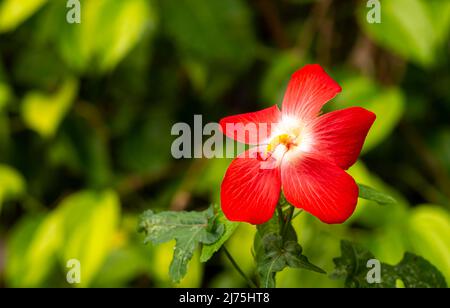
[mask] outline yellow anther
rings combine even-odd
[[[282,134],[273,138],[267,146],[267,148],[266,152],[269,153],[270,153],[275,150],[278,145],[282,144],[286,146],[287,148],[292,142],[292,138],[287,134]]]

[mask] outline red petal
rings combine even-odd
[[[281,167],[281,175],[284,195],[289,203],[310,213],[326,223],[341,223],[351,216],[356,206],[358,194],[358,189],[354,180],[343,170],[326,160],[321,160],[319,156],[314,156],[307,154],[292,154],[288,152],[283,160]]]
[[[227,218],[232,221],[236,221],[247,222],[253,224],[261,224],[267,222],[273,215],[280,196],[281,186],[280,172],[278,166],[267,169],[265,163],[257,153],[258,149],[253,148],[233,160],[226,173],[221,186],[221,206],[224,213]]]
[[[255,145],[263,143],[271,134],[272,126],[277,123],[278,123],[281,117],[281,113],[277,105],[260,111],[231,116],[223,118],[220,122],[220,126],[222,131],[226,136],[243,143]]]
[[[307,121],[312,119],[318,115],[323,105],[336,96],[341,91],[341,87],[322,69],[320,65],[313,64],[305,66],[293,74],[290,81],[283,101],[282,110],[283,116],[295,117],[300,120]]]
[[[308,152],[319,154],[330,160],[338,166],[344,169],[347,169],[356,162],[359,155],[368,132],[376,118],[375,114],[367,110],[360,107],[352,107],[345,109],[331,112],[321,116],[310,123],[310,134],[307,138],[311,140],[310,150]]]

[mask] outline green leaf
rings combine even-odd
[[[56,213],[51,213],[45,216],[43,215],[30,215],[21,220],[13,229],[7,242],[6,269],[6,280],[9,286],[16,287],[34,287],[41,286],[50,273],[56,261],[57,252],[63,243],[61,216]]]
[[[67,198],[53,211],[45,216],[34,218],[26,218],[15,228],[8,242],[8,253],[7,278],[11,285],[19,287],[33,287],[42,285],[58,259],[65,270],[68,259],[79,259],[81,266],[81,281],[79,286],[86,287],[90,285],[110,251],[113,238],[117,227],[119,215],[119,206],[118,199],[115,193],[111,191],[97,192],[85,191],[71,195]]]
[[[450,215],[447,210],[440,206],[428,204],[416,206],[412,211],[408,220],[408,233],[407,237],[412,246],[414,251],[426,258],[440,269],[446,278],[448,283],[450,283],[450,224]]]
[[[23,0],[19,1],[15,0],[5,0],[0,3],[0,33],[9,31],[13,30],[29,17],[32,15],[48,1],[46,0]]]
[[[337,96],[333,105],[337,109],[342,109],[353,106],[359,106],[367,109],[375,113],[377,117],[368,134],[363,147],[363,152],[366,152],[375,147],[389,137],[399,122],[405,110],[405,101],[403,93],[400,89],[395,87],[385,88],[381,87],[372,80],[362,76],[354,75],[345,79],[340,83],[344,92]]]
[[[381,205],[384,205],[396,203],[395,199],[388,195],[380,192],[370,187],[363,184],[358,184],[359,192],[359,196],[357,197],[362,198],[368,200],[373,201]]]
[[[211,244],[203,244],[202,251],[200,259],[201,262],[205,262],[209,260],[224,244],[231,236],[237,228],[238,223],[230,221],[224,215],[219,206],[216,205],[214,208],[216,212],[217,223],[223,224],[225,230],[218,240]]]
[[[341,241],[341,256],[333,260],[335,264],[335,271],[331,274],[332,278],[345,278],[345,286],[352,288],[394,288],[398,285],[397,281],[400,280],[406,288],[445,288],[446,284],[445,279],[438,269],[425,259],[421,257],[408,252],[404,256],[400,263],[394,266],[389,265],[384,263],[380,263],[380,271],[381,279],[380,283],[369,283],[367,280],[368,271],[372,268],[367,266],[369,260],[376,259],[372,253],[360,246],[347,241]]]
[[[187,272],[180,282],[174,282],[168,274],[168,270],[172,261],[175,247],[176,245],[176,241],[171,241],[151,247],[143,247],[151,250],[150,259],[148,257],[148,253],[145,254],[147,267],[150,261],[151,262],[150,271],[151,277],[154,279],[158,286],[166,287],[189,288],[197,288],[201,286],[203,278],[203,266],[199,260],[200,255],[199,250],[195,250],[192,258],[189,263],[189,267]]]
[[[22,116],[25,123],[28,127],[34,130],[43,137],[48,138],[54,135],[59,125],[70,108],[76,95],[78,87],[78,82],[74,79],[68,79],[57,92],[52,95],[39,92],[32,92],[26,95],[22,104]]]
[[[6,165],[0,165],[0,212],[2,207],[3,202],[8,200],[12,198],[16,198],[25,192],[25,180],[20,173],[19,173],[14,169]]]
[[[360,25],[372,39],[382,46],[406,58],[424,66],[429,66],[435,61],[436,45],[433,23],[427,7],[426,0],[397,0],[395,1],[383,1],[381,5],[381,23],[375,23],[371,24],[367,22],[366,17],[368,10],[364,4],[361,4],[359,18]]]
[[[301,268],[320,273],[326,273],[322,269],[310,263],[306,256],[302,255],[302,248],[297,241],[297,236],[293,227],[289,224],[284,239],[280,234],[276,216],[268,222],[257,227],[258,231],[255,237],[254,245],[255,257],[257,265],[257,271],[260,278],[260,286],[266,288],[275,288],[275,277],[276,273],[282,271],[285,267]]]
[[[57,210],[62,215],[63,223],[64,244],[61,253],[62,263],[65,265],[68,260],[73,259],[79,260],[81,265],[81,281],[80,286],[85,287],[89,286],[97,274],[106,258],[112,250],[112,244],[118,224],[120,215],[120,206],[118,196],[114,191],[107,190],[102,192],[90,191],[84,191],[74,194],[63,200]]]
[[[209,209],[202,212],[175,212],[169,211],[156,214],[150,210],[146,211],[142,216],[138,229],[146,234],[146,242],[151,242],[155,244],[163,243],[175,239],[176,244],[169,272],[170,277],[174,282],[178,282],[186,275],[188,262],[191,260],[195,250],[199,243],[207,244],[211,244],[217,241],[224,232],[224,225],[216,222],[212,206]]]
[[[156,28],[157,19],[153,6],[153,1],[139,0],[98,0],[94,1],[83,1],[81,7],[81,15],[82,20],[81,24],[74,25],[66,23],[61,24],[62,30],[58,33],[60,51],[65,61],[72,67],[80,71],[84,71],[90,69],[98,69],[102,71],[108,71],[113,69],[147,34],[152,35]],[[62,7],[58,7],[59,12],[66,10]]]
[[[130,51],[142,38],[144,33],[156,30],[156,18],[151,2],[144,0],[109,0],[110,4],[107,7],[102,9],[103,11],[98,22],[100,32],[97,33],[97,49],[100,56],[100,68],[104,70],[109,70],[115,67]]]
[[[331,275],[331,278],[337,279],[342,278],[346,278],[345,285],[347,287],[357,287],[362,286],[367,284],[366,276],[369,269],[366,266],[368,260],[375,258],[372,253],[365,249],[360,246],[352,244],[351,242],[343,240],[341,243],[341,257],[333,259],[335,265],[335,269]]]

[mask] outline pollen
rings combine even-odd
[[[277,147],[279,145],[283,145],[287,148],[289,149],[294,143],[293,138],[288,134],[282,134],[273,138],[267,146],[267,150],[265,150],[269,153],[273,152]]]

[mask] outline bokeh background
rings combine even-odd
[[[366,0],[247,0],[82,0],[81,24],[67,24],[66,0],[0,0],[0,287],[71,287],[66,281],[66,261],[73,258],[80,259],[82,270],[81,287],[237,287],[246,285],[220,252],[206,265],[199,262],[198,253],[190,264],[188,274],[181,284],[172,285],[167,274],[174,243],[144,247],[143,236],[136,231],[139,214],[146,210],[197,210],[219,202],[220,183],[230,159],[175,160],[171,156],[171,125],[180,121],[192,123],[194,114],[202,114],[205,123],[232,114],[257,110],[280,102],[290,75],[306,63],[320,63],[341,85],[344,91],[326,107],[328,111],[358,105],[375,111],[377,119],[364,147],[361,158],[350,171],[357,181],[394,195],[398,204],[383,207],[361,199],[354,217],[342,225],[327,226],[305,212],[294,220],[300,242],[310,260],[330,272],[333,268],[332,258],[339,255],[339,239],[349,239],[366,245],[381,261],[395,264],[406,250],[422,255],[438,267],[450,283],[450,64],[449,56],[450,0],[381,0],[381,24],[368,24]],[[254,270],[251,248],[255,227],[242,223],[226,246],[250,276]],[[284,287],[342,287],[344,282],[331,280],[327,276],[300,270],[286,270],[278,275],[278,285]]]

